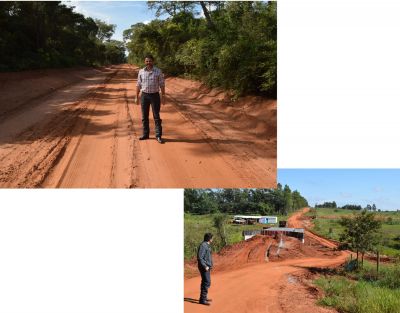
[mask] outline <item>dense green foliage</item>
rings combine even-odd
[[[352,204],[347,204],[341,207],[338,207],[335,201],[331,201],[333,202],[325,202],[321,204],[315,204],[315,208],[337,208],[349,210],[355,210],[359,211],[365,209],[365,210],[370,211],[377,211],[377,208],[375,204],[372,205],[372,206],[369,204],[364,208],[360,205]]]
[[[267,95],[276,98],[277,62],[277,7],[276,2],[259,2],[255,1],[237,2],[186,2],[156,1],[149,3],[149,8],[156,10],[156,16],[168,14],[168,18],[164,20],[155,19],[148,24],[139,23],[124,31],[124,39],[127,43],[129,54],[128,59],[131,63],[142,64],[145,53],[151,53],[155,56],[157,63],[165,72],[175,75],[185,75],[200,79],[211,86],[218,86],[233,90],[238,94],[250,93]],[[201,9],[205,17],[196,17]]]
[[[185,189],[184,196],[184,206],[185,212],[200,214],[206,214],[219,212],[236,214],[240,213],[247,214],[278,214],[285,215],[300,208],[308,206],[307,200],[297,191],[291,191],[287,185],[283,188],[279,183],[277,189],[220,189],[216,190],[206,189]]]
[[[315,208],[337,208],[337,205],[335,201],[331,202],[325,202],[322,204],[317,204],[316,203]]]
[[[335,271],[335,275],[322,277],[314,281],[325,291],[325,297],[320,300],[320,304],[336,308],[341,312],[356,313],[400,313],[400,265],[389,265],[383,266],[378,275],[375,268],[372,264],[367,263],[364,268],[349,272],[341,269]]]
[[[115,26],[90,18],[86,18],[81,14],[74,12],[72,8],[65,5],[58,1],[0,1],[0,70],[20,70],[37,68],[60,67],[67,67],[79,65],[99,65],[125,62],[125,49],[123,43],[110,40],[115,28]]]

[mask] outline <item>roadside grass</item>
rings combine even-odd
[[[319,278],[315,283],[325,291],[326,295],[323,299],[319,300],[319,304],[336,308],[339,312],[358,313],[400,313],[400,290],[394,290],[387,288],[374,286],[370,283],[362,281],[360,282],[354,282],[348,279],[341,277],[334,277],[330,278]]]
[[[213,217],[220,214],[212,214],[198,215],[186,213],[184,215],[184,255],[185,259],[190,259],[196,256],[198,246],[203,241],[204,233],[210,232],[214,234],[213,247],[213,252],[219,252],[223,247],[221,240],[217,234],[217,230],[214,226],[213,221]],[[228,244],[233,244],[244,240],[242,233],[245,230],[261,230],[265,225],[260,224],[252,225],[238,225],[230,223],[233,218],[233,214],[224,214],[226,219],[225,230],[226,230],[227,240]],[[288,216],[273,215],[278,217],[278,222],[281,220],[287,220]],[[269,226],[277,226],[274,224],[269,224]]]
[[[374,263],[365,262],[364,267],[354,271],[337,270],[335,274],[331,276],[324,276],[314,280],[315,284],[324,290],[325,296],[317,302],[322,305],[336,308],[339,312],[354,313],[400,313],[400,264],[382,265],[378,276]]]
[[[348,216],[358,211],[340,209],[322,208],[318,208],[307,213],[309,217],[316,216],[313,220],[314,226],[313,231],[325,237],[330,238],[335,240],[339,240],[339,237],[343,230],[343,227],[339,223],[341,217]],[[400,256],[400,212],[376,212],[377,216],[382,222],[383,246],[381,251],[384,255],[393,256]]]

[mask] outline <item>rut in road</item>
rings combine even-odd
[[[135,136],[129,111],[127,92],[128,85],[132,80],[133,74],[122,67],[108,80],[106,85],[95,90],[96,98],[88,107],[87,118],[75,124],[73,132],[79,135],[71,139],[61,159],[44,182],[44,187],[122,187],[126,188],[134,186],[133,161]]]
[[[35,187],[40,187],[50,171],[60,159],[63,155],[68,144],[70,142],[73,129],[78,120],[83,118],[90,106],[96,99],[96,95],[95,91],[91,90],[82,99],[73,103],[67,107],[62,108],[60,112],[42,124],[36,124],[26,129],[15,136],[17,144],[2,150],[0,156],[0,187],[22,187],[26,188]],[[101,90],[112,77],[111,74],[99,88]]]

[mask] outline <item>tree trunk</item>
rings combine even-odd
[[[364,254],[364,252],[362,252],[362,256],[361,267],[363,268]]]
[[[204,14],[207,21],[208,26],[210,29],[214,29],[214,25],[211,19],[211,17],[209,11],[206,6],[205,2],[204,1],[200,1],[200,4],[202,8]]]

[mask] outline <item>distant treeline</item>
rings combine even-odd
[[[125,63],[125,48],[123,42],[110,39],[115,29],[115,25],[109,25],[99,20],[93,20],[73,11],[73,8],[67,6],[58,1],[0,1],[0,71],[34,69],[34,68],[67,67],[80,65],[87,66],[121,63]]]
[[[309,206],[307,200],[297,191],[292,192],[289,186],[285,185],[283,189],[279,183],[277,189],[219,189],[215,190],[209,189],[185,189],[184,196],[184,209],[186,213],[207,214],[212,213],[251,214],[261,214],[265,215],[272,214],[280,214],[284,215],[303,207]]]
[[[325,202],[322,204],[315,204],[315,208],[334,208],[352,210],[362,210],[373,211],[377,211],[377,208],[375,204],[370,205],[369,203],[366,207],[363,208],[361,205],[349,204],[347,204],[341,207],[338,207],[335,201],[332,202]]]
[[[238,94],[261,94],[276,98],[277,78],[277,2],[242,1],[238,2],[220,1],[178,1],[149,1],[147,6],[155,11],[157,17],[165,14],[169,16],[166,20],[154,20],[147,24],[141,23],[134,24],[130,29],[124,31],[124,40],[127,44],[129,62],[136,64],[143,64],[144,53],[152,53],[155,57],[158,64],[164,71],[173,75],[185,75],[199,79],[211,86],[217,86],[233,90]],[[202,12],[204,17],[196,17]]]

